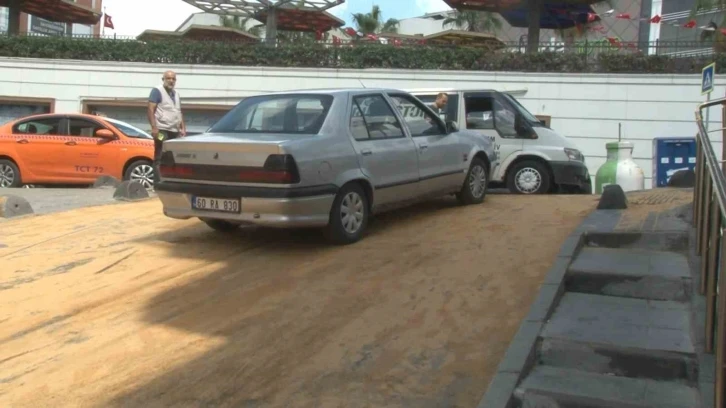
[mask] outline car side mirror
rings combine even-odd
[[[110,130],[106,129],[100,129],[95,132],[95,137],[98,137],[106,139],[113,139],[116,137],[114,133]]]
[[[446,125],[447,133],[450,133],[455,132],[459,130],[459,127],[457,122],[452,120],[446,120]]]

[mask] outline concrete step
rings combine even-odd
[[[565,280],[566,291],[643,299],[683,301],[689,300],[691,292],[691,277],[687,259],[684,255],[672,252],[638,249],[627,249],[584,247],[569,267]]]
[[[536,366],[523,380],[513,393],[515,401],[522,407],[597,408],[613,407],[624,408],[642,408],[646,407],[669,408],[698,408],[702,407],[699,389],[678,382],[649,380],[590,373],[576,370],[542,366]]]
[[[627,377],[667,380],[679,380],[695,383],[698,377],[697,357],[691,336],[690,317],[691,311],[688,303],[627,298],[569,292],[564,294],[553,314],[540,333],[540,342],[538,346],[538,361],[542,364],[603,374],[614,374]]]

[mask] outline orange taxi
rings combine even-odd
[[[147,188],[153,188],[154,170],[153,164],[154,148],[153,138],[147,133],[124,122],[105,117],[85,114],[61,114],[57,113],[28,116],[0,125],[0,188],[19,187],[26,185],[67,185],[92,184],[100,175],[108,175],[123,180],[137,180]]]

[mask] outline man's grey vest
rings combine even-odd
[[[180,98],[178,91],[174,90],[174,98],[172,99],[167,90],[161,85],[156,88],[160,91],[161,97],[161,102],[157,105],[155,113],[156,122],[159,129],[174,132],[179,132],[182,117],[181,112]]]

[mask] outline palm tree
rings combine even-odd
[[[469,11],[457,11],[454,15],[446,18],[443,22],[443,27],[451,26],[463,30],[471,32],[481,32],[494,34],[501,29],[503,25],[501,20],[496,15],[496,13],[489,12]]]
[[[219,16],[221,26],[239,30],[255,36],[259,37],[262,32],[263,25],[261,24],[247,28],[248,21],[258,21],[250,17],[246,17],[243,19],[239,16]]]
[[[398,33],[399,20],[391,18],[383,22],[382,14],[379,5],[374,5],[369,13],[354,13],[352,16],[359,32],[365,34],[388,33]]]

